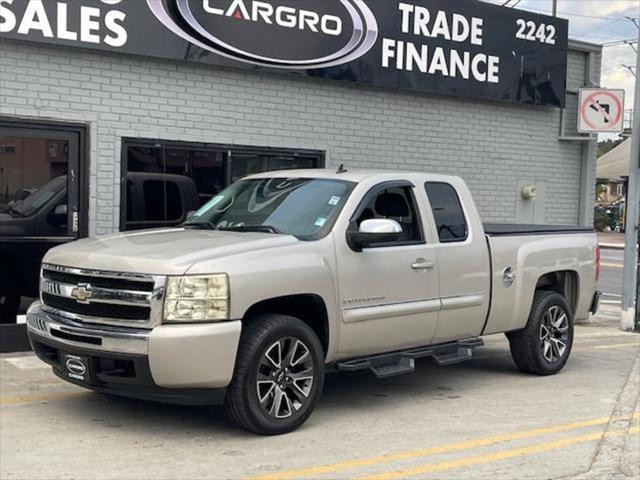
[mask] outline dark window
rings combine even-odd
[[[463,210],[459,198],[455,189],[449,184],[437,182],[430,182],[425,185],[426,191],[433,213],[440,242],[444,243],[457,242],[466,240],[468,234],[468,230]]]
[[[131,189],[127,188],[123,194],[122,208],[126,208],[126,212],[122,212],[121,218],[126,219],[124,228],[129,229],[150,228],[176,224],[182,217],[185,212],[196,210],[214,198],[231,183],[251,174],[278,170],[322,167],[322,153],[314,151],[264,148],[176,142],[126,140],[124,147],[126,166],[122,169],[130,175],[139,173],[161,183],[166,182],[166,187],[161,189],[158,185],[148,187],[148,192],[137,184]],[[139,207],[130,200],[134,189],[140,192],[143,200],[152,200],[153,204]]]
[[[166,221],[174,221],[182,219],[184,213],[179,188],[176,183],[169,181],[165,182],[166,193],[165,195],[166,203]]]
[[[143,189],[144,201],[146,210],[145,219],[151,221],[165,220],[164,201],[164,182],[155,180],[145,181]]]
[[[134,190],[132,181],[128,180],[126,184],[127,189],[126,194],[126,218],[127,222],[133,221],[134,217],[133,206],[134,199],[133,198],[133,194]]]
[[[391,219],[397,221],[401,226],[403,230],[401,237],[396,243],[405,243],[418,242],[423,240],[422,231],[415,204],[414,198],[410,187],[397,186],[383,189],[378,191],[369,199],[359,215],[356,222],[358,227],[362,221],[370,219]]]

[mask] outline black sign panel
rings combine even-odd
[[[566,85],[568,25],[566,20],[498,6],[474,0],[79,0],[0,0],[0,38],[10,38],[230,66],[277,70],[292,74],[352,81],[374,85],[513,102],[564,107]]]

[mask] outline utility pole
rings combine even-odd
[[[634,97],[634,108],[631,143],[626,207],[625,238],[623,281],[622,313],[621,318],[621,329],[627,331],[638,329],[635,320],[634,297],[638,288],[637,266],[638,260],[637,244],[638,240],[638,207],[640,196],[640,78],[638,74],[640,65],[640,48],[638,48],[636,66]],[[640,42],[640,28],[638,28],[638,37]],[[640,303],[640,298],[635,300]]]

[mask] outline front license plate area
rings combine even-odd
[[[88,382],[90,377],[89,364],[89,360],[87,357],[70,354],[62,354],[61,365],[63,371],[67,377],[79,381]]]

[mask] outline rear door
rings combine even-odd
[[[490,299],[490,265],[488,249],[478,215],[469,192],[461,181],[456,185],[446,182],[425,182],[423,188],[429,203],[431,220],[435,226],[436,240],[435,250],[438,264],[441,306],[434,342],[438,343],[480,335],[485,323]]]

